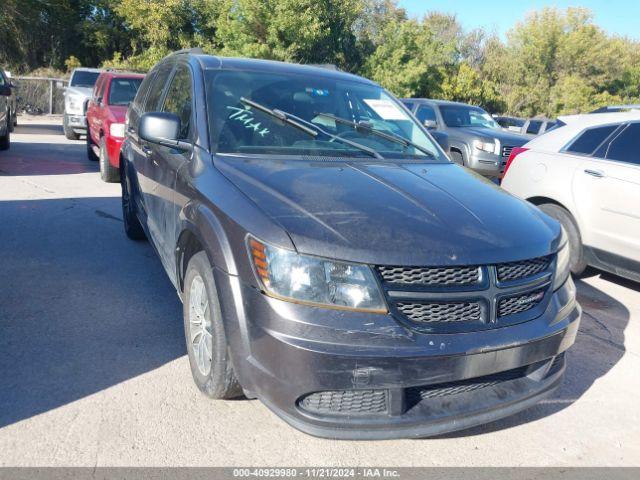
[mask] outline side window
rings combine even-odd
[[[585,131],[576,138],[565,151],[582,154],[589,155],[604,141],[618,128],[618,125],[610,125],[608,126],[598,127],[585,130]]]
[[[532,120],[527,127],[526,132],[528,134],[536,134],[539,132],[541,125],[542,127],[542,123],[543,122],[539,121]]]
[[[5,84],[5,80],[4,73],[0,72],[0,86],[4,86]]]
[[[94,87],[93,92],[93,97],[94,99],[99,97],[99,92],[103,82],[103,78],[101,77],[99,77]]]
[[[178,67],[167,92],[162,110],[164,112],[176,114],[180,119],[180,139],[185,140],[190,138],[190,132],[192,108],[192,88],[191,75],[188,67],[181,65]]]
[[[402,100],[402,102],[410,111],[414,111],[413,110],[415,106],[415,102],[408,101]]]
[[[158,111],[160,107],[159,103],[163,92],[170,74],[173,68],[173,64],[165,64],[159,69],[151,86],[145,103],[144,112],[149,112]]]
[[[428,120],[436,122],[436,117],[434,109],[430,106],[426,105],[420,105],[416,113],[416,117],[422,125]]]
[[[640,165],[640,122],[631,124],[612,140],[608,148],[606,155],[607,159],[615,160],[633,164]]]
[[[102,78],[100,81],[100,85],[98,87],[96,95],[96,99],[101,98],[104,104],[104,96],[105,92],[108,82],[106,78]]]

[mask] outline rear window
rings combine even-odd
[[[640,164],[640,123],[635,123],[630,125],[625,129],[610,143],[607,151],[606,158],[632,164]]]
[[[142,82],[142,78],[116,78],[112,80],[110,87],[108,103],[115,106],[127,106],[134,98]]]
[[[541,121],[530,121],[529,125],[527,126],[526,133],[529,134],[537,134],[539,131],[541,127],[543,122]]]
[[[76,71],[73,75],[71,79],[70,86],[75,87],[84,87],[93,88],[100,73],[101,72],[82,71]]]
[[[576,138],[566,150],[569,152],[589,155],[618,128],[618,125],[609,125],[607,126],[597,127],[586,130]]]

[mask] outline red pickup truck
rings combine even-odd
[[[102,180],[106,182],[119,182],[119,169],[120,149],[125,135],[125,116],[129,104],[134,98],[145,75],[140,74],[106,71],[101,73],[96,82],[92,97],[87,106],[87,120],[88,130],[86,139],[88,158],[93,161],[99,161]]]

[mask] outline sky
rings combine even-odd
[[[410,15],[418,18],[432,10],[455,14],[464,28],[468,30],[479,27],[483,27],[491,32],[495,31],[504,39],[505,33],[519,21],[523,20],[528,12],[540,9],[546,6],[556,7],[562,9],[573,6],[579,6],[589,8],[595,15],[595,23],[611,34],[626,36],[640,41],[640,0],[576,0],[572,1],[560,0],[553,1],[541,0],[399,0],[399,5],[407,10]]]

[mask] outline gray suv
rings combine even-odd
[[[508,159],[513,147],[522,146],[530,140],[527,136],[504,131],[496,121],[482,108],[461,103],[440,100],[420,99],[404,99],[403,103],[407,106],[421,123],[430,130],[448,133],[450,148],[450,157],[454,162],[470,168],[487,177],[494,178],[500,178],[504,171]]]
[[[565,367],[563,352],[573,344],[581,317],[568,267],[568,244],[559,224],[536,208],[449,161],[440,147],[390,93],[369,80],[338,71],[269,61],[217,57],[185,51],[168,56],[148,73],[128,111],[120,162],[123,226],[130,239],[149,239],[183,303],[184,330],[191,372],[197,386],[211,398],[228,398],[242,394],[261,400],[281,418],[305,432],[324,437],[365,439],[428,436],[488,422],[531,406],[560,384]]]

